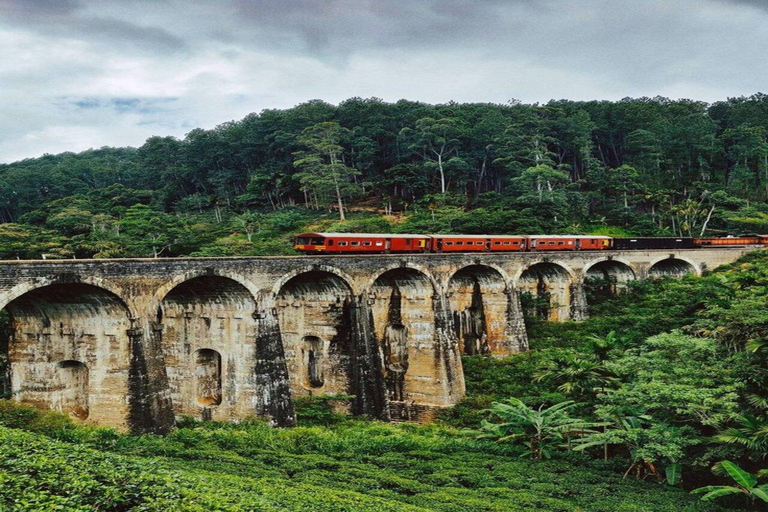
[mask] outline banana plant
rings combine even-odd
[[[701,499],[705,501],[713,500],[721,497],[739,494],[746,495],[751,504],[756,498],[768,503],[768,484],[757,485],[758,480],[756,475],[747,472],[731,461],[722,461],[717,466],[726,472],[736,484],[735,486],[718,485],[701,487],[692,491],[693,493],[704,494]]]

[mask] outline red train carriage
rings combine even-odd
[[[700,238],[694,239],[694,245],[698,247],[721,247],[736,246],[759,245],[768,243],[768,237],[761,235],[743,235],[741,236],[730,236],[719,238]]]
[[[585,236],[563,235],[533,235],[528,238],[528,249],[532,251],[564,251],[569,250],[573,251],[580,250],[603,250],[610,249],[612,245],[612,238],[603,236]]]
[[[491,235],[431,235],[431,246],[430,248],[432,252],[471,252],[494,251],[524,251],[526,247],[526,237],[517,236]]]
[[[394,253],[427,252],[430,247],[430,237],[426,235],[394,234],[369,234],[347,233],[303,233],[295,237],[294,249],[300,252],[312,254],[325,253]]]

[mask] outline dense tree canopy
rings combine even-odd
[[[209,130],[193,129],[182,141],[173,137],[151,137],[139,148],[103,148],[76,154],[66,152],[0,166],[0,221],[14,224],[0,235],[2,257],[40,257],[41,252],[79,256],[171,256],[199,252],[254,253],[270,251],[252,246],[256,241],[242,221],[242,214],[299,210],[297,215],[327,213],[403,214],[410,222],[381,226],[388,229],[426,228],[445,231],[594,232],[694,235],[768,231],[768,95],[758,94],[710,104],[659,97],[590,102],[552,101],[546,104],[427,104],[403,100],[391,104],[377,99],[352,98],[335,106],[315,99],[288,110],[266,110]],[[156,226],[168,224],[170,231],[154,243],[145,242],[153,233],[142,229],[142,219]],[[138,215],[137,203],[156,213]],[[31,242],[20,250],[17,242],[25,237]],[[510,211],[519,216],[510,222]]]

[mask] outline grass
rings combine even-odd
[[[716,511],[720,508],[703,503],[679,489],[622,478],[612,467],[574,456],[555,461],[535,462],[521,458],[516,448],[473,439],[445,426],[390,425],[377,422],[344,421],[329,427],[315,426],[279,430],[257,421],[232,424],[182,422],[168,437],[123,435],[107,428],[77,426],[55,413],[44,413],[8,402],[0,402],[0,431],[0,510],[27,511],[69,510],[78,511],[316,511],[320,512],[433,511],[457,512],[574,511],[615,512]]]

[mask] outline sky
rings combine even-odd
[[[661,95],[712,102],[768,90],[768,0],[145,0],[0,0],[0,163],[54,153],[107,146],[139,146],[152,135],[183,136],[195,127],[209,128],[269,108],[287,108],[314,98],[336,103],[351,97],[378,97],[390,102],[405,99],[429,102],[544,102],[554,99],[588,100]]]

